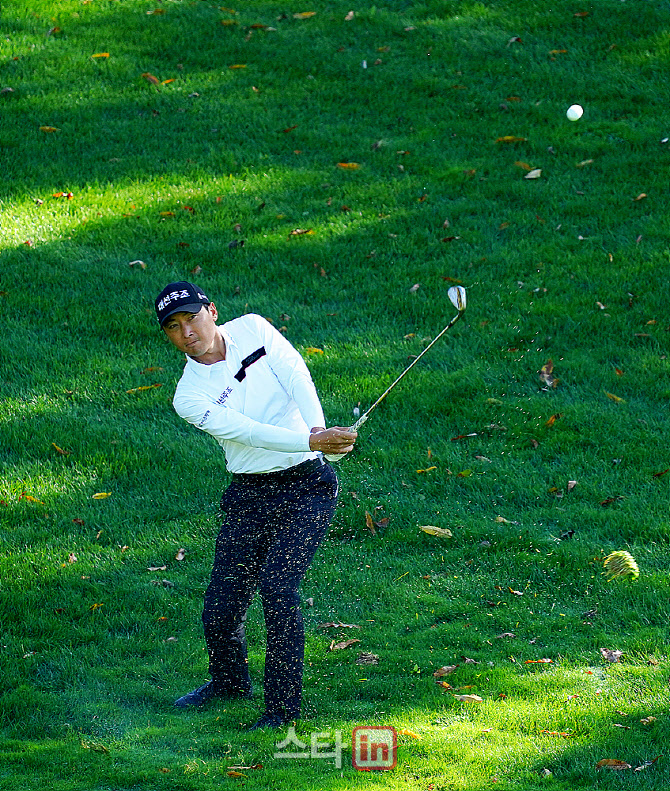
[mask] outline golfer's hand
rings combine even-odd
[[[318,451],[329,454],[345,454],[352,450],[357,437],[357,432],[349,432],[348,428],[338,427],[334,427],[327,429],[320,427],[313,427],[311,431],[309,444],[311,450]]]

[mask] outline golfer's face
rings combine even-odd
[[[180,312],[173,314],[168,318],[163,326],[164,332],[175,347],[189,356],[197,358],[213,350],[218,332],[216,327],[217,311],[215,305],[211,304],[207,306],[203,306],[198,313]]]

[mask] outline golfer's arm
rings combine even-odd
[[[223,406],[199,403],[198,400],[180,399],[175,398],[174,407],[180,416],[201,430],[213,436],[219,441],[231,441],[247,446],[288,453],[299,452],[310,451],[309,430],[299,431],[257,422],[242,414]]]

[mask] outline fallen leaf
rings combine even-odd
[[[338,168],[349,170],[355,170],[360,169],[361,165],[359,163],[351,162],[341,162],[336,164]]]
[[[40,125],[39,130],[44,133],[53,133],[61,131],[60,128],[55,127],[51,126],[41,126]]]
[[[180,561],[184,560],[186,554],[186,550],[184,548],[180,548],[176,554],[175,556],[175,560]]]
[[[617,577],[624,576],[630,576],[631,579],[636,579],[640,574],[638,565],[632,555],[626,551],[616,551],[609,554],[602,563],[610,580]]]
[[[500,639],[507,638],[512,639],[516,638],[516,634],[514,633],[508,632],[504,632],[496,636],[496,639]]]
[[[361,642],[361,639],[350,639],[345,641],[339,642],[332,641],[329,648],[330,651],[343,650],[349,647],[354,644]]]
[[[157,86],[160,84],[160,80],[150,73],[146,72],[141,75],[144,79],[153,84]]]
[[[457,700],[463,702],[483,702],[483,700],[480,696],[472,694],[458,695],[454,694],[453,697]]]
[[[293,14],[293,18],[298,19],[305,19],[310,18],[316,15],[317,12],[313,11],[309,11],[311,12],[303,12],[295,13]]]
[[[622,398],[606,391],[604,391],[606,396],[610,399],[617,403],[625,403],[625,400]]]
[[[657,718],[650,716],[651,717],[647,717],[640,720],[640,723],[647,725],[656,722]]]
[[[128,394],[132,394],[147,391],[153,389],[162,387],[162,383],[155,383],[155,384],[143,386],[138,386],[140,387],[130,389],[125,392]]]
[[[446,675],[450,674],[456,670],[460,665],[456,664],[458,665],[444,666],[436,670],[432,675],[436,678],[440,678]]]
[[[476,660],[462,655],[462,659],[464,660],[465,664],[474,664],[476,665],[480,663]]]
[[[230,770],[226,773],[228,777],[237,778],[245,778],[248,776],[236,770]]]
[[[549,51],[550,56],[551,55],[562,54],[566,54],[568,50],[564,49],[554,49]]]
[[[140,372],[143,374],[151,373],[156,372],[161,372],[165,369],[159,366],[151,366],[149,367],[144,369]]]
[[[65,450],[61,448],[54,443],[51,443],[53,448],[61,455],[65,455],[66,456],[71,454],[71,451]]]
[[[100,492],[93,495],[92,494],[92,499],[100,500],[101,499],[105,499],[111,496],[113,494],[110,492]]]
[[[409,293],[414,293],[419,289],[421,284],[419,283],[417,283],[415,284],[409,288]]]
[[[612,727],[616,727],[628,730],[632,729],[631,728],[630,726],[626,726],[622,724],[618,723],[612,723]]]
[[[551,663],[552,661],[551,659],[547,658],[542,658],[538,660],[526,660],[524,664],[535,663]],[[577,697],[577,695],[573,696],[571,696],[567,699],[571,699],[573,697]]]
[[[538,168],[536,168],[527,173],[524,177],[524,179],[536,179],[540,178],[542,174],[542,170]]]
[[[584,18],[590,15],[590,12],[586,11],[581,11],[583,12],[577,12],[573,14],[574,17],[579,18]]]
[[[656,763],[661,756],[660,755],[655,758],[656,759],[646,761],[641,765],[635,768],[635,772],[641,771]]]
[[[355,15],[354,11],[349,11],[345,17],[345,21],[350,21],[354,19]]]
[[[523,596],[523,592],[521,591],[515,590],[508,586],[508,589],[511,594],[518,596]]]
[[[309,355],[320,354],[324,354],[324,351],[322,349],[314,347],[306,347],[304,351],[305,351],[305,353]]]
[[[553,426],[557,419],[561,418],[563,414],[559,413],[557,413],[553,415],[546,421],[545,426],[549,427]]]
[[[578,484],[579,483],[575,480],[569,480],[567,486],[567,491],[570,491],[575,488]]]
[[[498,143],[503,143],[507,144],[521,142],[526,142],[527,138],[508,135],[501,137],[497,138],[495,142]]]
[[[620,658],[623,654],[623,652],[619,650],[613,650],[602,648],[600,650],[601,655],[608,661],[614,663],[619,662]]]
[[[355,624],[348,624],[341,622],[325,622],[327,623],[322,623],[317,626],[317,628],[355,628],[360,629],[361,627]]]
[[[553,363],[550,358],[542,367],[539,373],[540,380],[549,388],[554,388],[558,385],[559,380],[553,376]]]
[[[107,52],[102,52],[100,53],[96,53],[91,55],[91,58],[109,58],[111,53]]]
[[[131,267],[137,267],[144,270],[147,266],[145,262],[141,260],[134,260],[127,264]]]
[[[418,469],[415,471],[419,474],[427,473],[438,468],[434,465],[424,469]]]
[[[596,768],[600,769],[604,767],[615,770],[623,770],[630,769],[633,767],[626,762],[618,759],[603,759],[596,764]]]
[[[95,603],[89,607],[90,611],[94,611],[104,606],[104,604],[102,603]]]
[[[533,170],[532,166],[525,162],[521,161],[515,161],[514,165],[526,171],[531,171]]]
[[[501,516],[497,516],[494,521],[497,523],[516,525],[520,524],[519,523],[518,521],[511,521]]]
[[[420,526],[420,530],[430,535],[441,537],[452,537],[452,532],[448,529],[441,528],[434,526]]]
[[[83,519],[79,518],[74,518],[73,517],[72,522],[78,525],[82,526],[86,523],[85,522]]]
[[[288,233],[288,238],[291,238],[293,236],[314,235],[314,231],[311,229],[303,229],[297,228]]]
[[[234,70],[244,69],[247,68],[247,64],[233,64],[228,66],[229,69]]]
[[[164,566],[158,566],[148,567],[148,569],[146,570],[153,572],[158,571],[162,571],[167,570],[167,565],[162,565]]]
[[[355,664],[362,665],[378,665],[380,660],[379,661],[379,656],[371,653],[361,652],[355,661]]]
[[[576,167],[581,168],[593,163],[595,161],[592,159],[586,159],[576,164]]]
[[[412,738],[417,739],[421,739],[420,735],[406,728],[401,728],[403,729],[398,730],[398,734],[401,735],[409,736]]]

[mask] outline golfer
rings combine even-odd
[[[251,729],[280,727],[300,716],[303,677],[304,633],[298,587],[328,527],[335,508],[338,486],[335,472],[321,454],[343,454],[351,451],[357,435],[340,426],[326,429],[323,412],[308,370],[299,353],[272,325],[258,315],[248,314],[218,326],[218,309],[198,286],[188,282],[173,282],[159,294],[154,303],[159,324],[172,344],[186,355],[186,365],[172,401],[179,416],[213,436],[222,447],[232,479],[220,503],[225,516],[216,543],[211,580],[204,596],[203,622],[211,680],[174,702],[180,708],[201,706],[214,698],[249,698],[252,694],[245,635],[246,613],[256,591],[260,591],[267,633],[264,681],[265,711]]]

